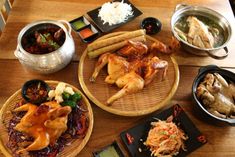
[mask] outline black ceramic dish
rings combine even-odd
[[[124,0],[124,2],[131,5],[133,12],[133,16],[128,17],[128,18],[125,22],[118,24],[110,26],[110,25],[106,23],[107,24],[103,24],[103,22],[99,16],[98,18],[99,11],[101,7],[99,7],[95,9],[88,12],[87,13],[93,21],[96,26],[103,32],[109,32],[114,29],[117,28],[122,25],[134,19],[142,14],[142,12],[138,9],[131,3],[127,0]],[[122,1],[120,0],[115,0],[118,1]]]
[[[141,28],[146,30],[146,33],[152,35],[150,34],[155,34],[161,31],[162,24],[161,23],[159,20],[153,17],[148,17],[144,19],[143,20],[141,23]]]
[[[147,139],[148,133],[151,127],[151,122],[156,121],[158,121],[156,119],[162,120],[166,120],[168,117],[173,115],[173,122],[179,126],[185,133],[188,137],[188,138],[185,142],[186,147],[187,151],[182,151],[181,149],[179,153],[177,156],[181,157],[186,155],[198,148],[207,142],[205,136],[201,134],[201,133],[195,126],[185,113],[182,108],[178,105],[174,105],[174,106],[160,113],[154,115],[143,123],[136,126],[121,133],[120,135],[122,140],[127,148],[129,152],[132,157],[151,157],[151,153],[149,150],[143,143]],[[128,144],[128,139],[127,141],[126,135],[127,133],[131,135],[134,139],[133,143],[132,144]],[[139,147],[143,151],[139,152]]]
[[[49,85],[45,82],[41,80],[33,79],[35,80],[30,80],[25,83],[22,87],[22,97],[28,102],[36,104],[39,104],[43,102],[47,99],[48,95],[48,93],[50,89]],[[31,87],[37,87],[32,91],[34,95],[39,93],[37,89],[42,88],[45,93],[46,94],[42,94],[44,95],[36,99],[32,99],[32,98],[33,97],[29,96],[28,91],[29,88],[33,88]]]
[[[210,65],[200,68],[198,74],[195,79],[192,86],[192,92],[193,98],[200,110],[206,114],[209,117],[216,121],[221,122],[225,122],[235,126],[235,119],[227,119],[218,117],[212,114],[206,110],[203,106],[202,102],[197,98],[196,94],[196,90],[198,86],[203,80],[206,75],[206,74],[211,73],[218,73],[223,77],[227,80],[225,81],[231,81],[235,83],[235,74],[227,70],[222,69],[215,65]]]
[[[72,28],[76,31],[79,31],[77,30],[81,29],[86,26],[90,24],[90,23],[84,16],[80,16],[82,17],[79,17],[69,22]],[[84,23],[84,26],[80,28],[76,28],[74,25],[74,22],[78,22],[76,21],[80,21]]]
[[[96,157],[100,157],[100,153],[104,151],[111,146],[113,146],[115,149],[119,157],[124,157],[124,155],[121,150],[119,146],[115,140],[112,144],[105,147],[98,151],[93,153],[93,156]]]
[[[83,28],[78,30],[77,32],[80,37],[81,38],[83,42],[88,43],[93,41],[99,36],[99,32],[94,26],[90,24],[91,25],[88,25],[84,27]],[[87,28],[88,28],[94,33],[90,36],[85,38],[84,38],[81,36],[80,31],[81,31]]]

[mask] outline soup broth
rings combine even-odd
[[[225,37],[224,32],[222,27],[212,20],[206,17],[202,16],[193,16],[195,17],[204,24],[208,29],[208,30],[212,35],[214,39],[214,42],[213,47],[218,47],[225,43]],[[174,28],[179,30],[182,31],[185,36],[180,33],[176,31],[179,37],[184,40],[187,41],[187,35],[189,32],[190,26],[188,21],[187,20],[189,16],[183,16],[185,17],[181,17],[175,24]]]
[[[61,28],[56,25],[52,24],[40,24],[29,29],[23,36],[21,42],[23,49],[28,52],[32,54],[44,54],[49,53],[56,50],[62,46],[65,40],[65,32]]]

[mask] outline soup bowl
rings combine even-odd
[[[228,54],[228,50],[226,46],[230,40],[232,35],[232,29],[230,24],[228,20],[223,16],[219,13],[211,9],[205,7],[197,6],[191,6],[183,4],[178,4],[176,7],[175,11],[171,19],[171,30],[174,36],[180,41],[181,45],[186,51],[199,56],[210,56],[217,59],[221,59],[225,58]],[[187,17],[185,16],[201,16],[213,21],[221,27],[223,32],[224,38],[224,42],[220,45],[216,47],[212,48],[200,48],[191,44],[179,37],[177,33],[174,28],[177,21],[183,17]],[[224,51],[221,50],[222,49],[224,49]]]
[[[56,21],[50,20],[43,20],[41,21],[36,21],[25,26],[19,33],[17,43],[18,41],[17,47],[14,53],[17,58],[19,59],[20,63],[26,67],[26,68],[38,73],[47,74],[55,72],[60,70],[70,63],[71,60],[75,52],[75,48],[74,41],[71,34],[71,27],[69,23],[67,21],[63,20]],[[32,53],[27,51],[24,47],[25,41],[23,42],[23,38],[28,34],[32,32],[32,30],[36,31],[45,27],[49,26],[49,25],[63,30],[64,34],[64,40],[62,43],[56,50],[52,51],[48,51],[48,53],[42,52],[44,53],[37,52],[37,54]],[[67,25],[67,27],[64,26]]]
[[[192,87],[192,93],[193,99],[196,105],[196,109],[199,109],[199,113],[201,110],[202,116],[203,117],[207,118],[210,120],[214,123],[219,125],[225,123],[235,126],[235,119],[229,118],[222,118],[213,114],[207,110],[205,106],[201,100],[197,96],[196,92],[198,87],[208,73],[217,73],[221,75],[228,83],[235,83],[235,73],[232,72],[221,68],[215,65],[208,65],[204,67],[202,67],[200,68],[198,73],[194,80]],[[202,119],[205,120],[207,119]],[[199,114],[198,112],[197,114]]]

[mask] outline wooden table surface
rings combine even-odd
[[[64,19],[69,21],[82,15],[86,14],[86,12],[103,4],[105,0],[54,0],[15,0],[4,31],[0,39],[0,106],[17,90],[18,90],[25,81],[35,78],[47,80],[55,80],[67,82],[80,88],[77,76],[77,71],[79,59],[87,44],[83,43],[75,33],[73,33],[76,47],[76,53],[71,64],[62,70],[53,74],[47,75],[42,75],[29,72],[23,67],[15,57],[13,53],[17,44],[17,37],[20,30],[27,24],[35,20],[50,19],[55,20]],[[235,156],[235,127],[224,125],[216,125],[202,117],[194,108],[194,104],[192,100],[191,91],[191,87],[193,80],[197,73],[200,66],[211,64],[215,64],[235,72],[235,44],[233,44],[235,37],[233,35],[231,41],[227,46],[230,52],[228,58],[221,60],[215,60],[208,57],[197,57],[180,50],[175,56],[180,68],[180,81],[178,89],[168,107],[176,103],[180,104],[197,127],[208,139],[208,143],[190,154],[190,156],[211,156],[215,157],[226,156]],[[193,5],[199,5],[211,8],[219,12],[227,18],[231,23],[233,28],[235,28],[235,20],[228,0],[162,0],[164,1],[148,0],[144,1],[140,0],[130,0],[144,13],[141,16],[113,31],[127,31],[139,29],[139,25],[141,20],[146,17],[151,16],[159,18],[163,25],[162,31],[154,37],[164,42],[168,43],[172,35],[170,28],[170,20],[176,5],[180,3],[185,3]],[[123,117],[114,115],[100,109],[96,105],[92,104],[95,119],[93,133],[88,143],[78,156],[84,157],[88,157],[92,156],[92,152],[112,143],[113,140],[117,140],[126,156],[128,156],[126,149],[122,145],[119,135],[122,131],[136,125],[151,115],[139,117]]]

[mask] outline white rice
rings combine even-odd
[[[124,22],[125,22],[128,18],[129,17],[133,15],[133,13],[131,5],[128,4],[123,2],[110,2],[104,3],[99,11],[98,18],[99,16],[102,20],[104,25],[105,24],[108,23],[110,26]]]

